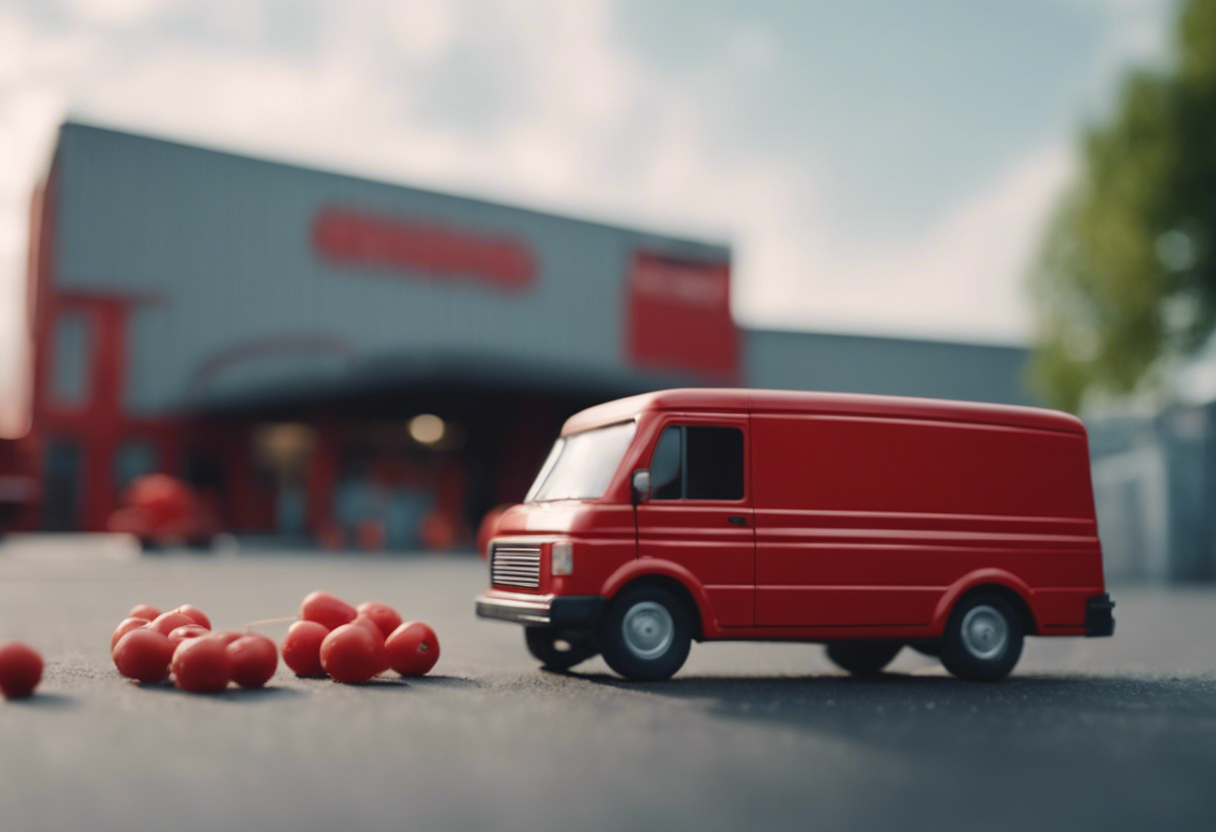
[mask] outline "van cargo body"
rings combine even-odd
[[[531,652],[548,665],[569,666],[601,651],[614,669],[632,678],[663,678],[684,656],[655,659],[671,649],[686,654],[685,635],[694,640],[784,639],[827,642],[832,659],[852,672],[875,672],[905,644],[940,655],[949,670],[967,678],[1000,678],[1016,663],[1023,635],[1109,635],[1113,630],[1112,605],[1105,591],[1084,425],[1071,415],[1041,409],[888,397],[749,390],[671,390],[610,402],[571,416],[527,500],[501,515],[490,545],[491,589],[477,600],[478,615],[524,623]]]

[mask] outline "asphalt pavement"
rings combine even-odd
[[[519,627],[474,618],[472,597],[485,587],[485,565],[474,557],[371,557],[272,552],[209,556],[175,553],[129,558],[93,543],[66,540],[48,548],[0,544],[0,639],[22,638],[41,651],[48,667],[36,698],[0,704],[0,828],[7,830],[313,829],[388,828],[472,830],[887,829],[1216,829],[1216,589],[1113,588],[1118,626],[1112,639],[1031,639],[1012,678],[997,684],[953,680],[932,660],[906,649],[884,675],[874,680],[850,680],[827,663],[820,646],[795,644],[700,644],[674,680],[653,684],[624,683],[597,658],[566,674],[541,671],[525,652]],[[295,677],[282,666],[268,689],[202,697],[121,680],[108,659],[109,633],[132,605],[194,603],[209,613],[217,628],[294,613],[304,593],[326,589],[354,602],[379,599],[436,628],[442,658],[430,677],[404,682],[390,677],[360,687]],[[287,624],[262,628],[279,641]]]

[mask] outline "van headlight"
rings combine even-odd
[[[571,575],[573,570],[573,550],[572,543],[568,541],[560,541],[552,544],[550,552],[551,561],[550,566],[551,576],[564,576]]]

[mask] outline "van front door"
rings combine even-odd
[[[720,626],[752,626],[754,619],[755,593],[755,538],[746,453],[747,416],[674,421],[664,426],[650,459],[651,496],[637,508],[639,558],[659,558],[685,567],[704,586]]]

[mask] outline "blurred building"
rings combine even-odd
[[[265,161],[70,122],[61,128],[48,174],[33,198],[30,273],[34,381],[31,436],[37,490],[24,524],[42,529],[103,529],[133,477],[157,470],[187,479],[232,531],[316,538],[333,545],[403,548],[465,541],[485,509],[520,498],[566,416],[597,401],[670,385],[737,385],[872,392],[1023,403],[1021,349],[853,336],[739,330],[730,314],[730,250],[726,247]]]
[[[1179,582],[1216,581],[1216,401],[1203,405],[1170,407],[1151,417],[1125,415],[1088,418],[1095,496],[1107,575],[1122,579]]]

